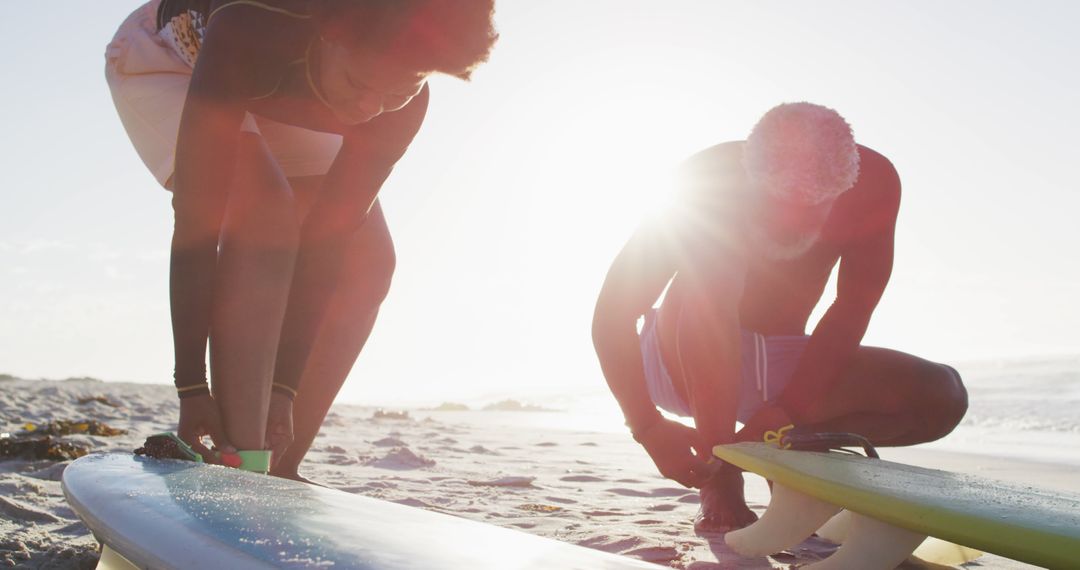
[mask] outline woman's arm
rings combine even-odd
[[[221,18],[207,33],[198,63],[194,70],[180,124],[172,186],[175,218],[170,269],[170,290],[176,364],[175,375],[178,388],[206,383],[205,354],[210,322],[219,236],[234,168],[240,127],[244,117],[242,74],[235,73],[245,62],[242,39],[226,33],[228,18]]]
[[[275,383],[296,391],[324,315],[338,282],[349,244],[356,231],[365,221],[383,184],[416,135],[426,114],[430,90],[426,87],[405,107],[349,129],[346,133],[343,146],[326,177],[322,191],[305,220],[301,232],[301,240],[275,368]]]

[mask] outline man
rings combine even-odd
[[[900,192],[899,176],[886,157],[855,143],[848,123],[834,110],[808,103],[781,104],[764,115],[746,141],[722,143],[690,158],[672,211],[643,225],[629,240],[610,268],[594,312],[593,339],[606,378],[636,440],[643,446],[664,476],[702,491],[702,506],[696,522],[699,530],[728,530],[744,526],[757,519],[744,502],[741,472],[727,464],[706,465],[713,445],[741,441],[761,441],[764,433],[792,424],[806,430],[859,433],[878,446],[900,446],[935,440],[952,431],[966,411],[966,391],[955,369],[896,351],[860,345],[872,314],[890,277]],[[836,263],[840,262],[837,296],[810,336],[804,330]],[[694,419],[695,429],[663,417],[656,408]],[[635,324],[644,315],[644,324],[639,335]]]

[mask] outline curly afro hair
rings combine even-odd
[[[768,111],[754,127],[745,144],[743,155],[743,163],[751,183],[780,198],[811,204],[818,204],[834,199],[854,185],[859,173],[859,155],[851,128],[844,118],[833,109],[806,102],[781,104]]]
[[[316,16],[322,30],[334,30],[334,35],[353,48],[371,48],[390,55],[412,68],[426,72],[447,74],[467,80],[478,66],[486,61],[498,37],[493,21],[495,0],[323,0]]]

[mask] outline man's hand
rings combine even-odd
[[[707,451],[697,430],[671,420],[661,419],[637,437],[663,476],[673,480],[686,487],[699,487],[707,480],[709,472],[705,459]]]
[[[293,401],[277,392],[273,392],[270,399],[265,436],[265,446],[272,451],[272,468],[280,461],[289,445],[293,442],[294,437],[293,430]]]
[[[788,413],[778,405],[768,405],[757,411],[736,435],[736,441],[762,442],[766,431],[776,431],[786,426],[794,423]]]
[[[222,453],[235,453],[235,448],[230,444],[225,436],[216,402],[211,395],[205,394],[180,399],[180,416],[177,435],[203,457],[204,461],[208,463],[219,463],[219,455],[205,446],[202,441],[203,436],[209,436],[217,450]]]

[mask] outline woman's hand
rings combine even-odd
[[[703,442],[697,430],[668,419],[662,419],[636,437],[652,459],[662,475],[677,482],[686,487],[699,487],[707,481],[710,471],[706,463],[707,456],[703,450]]]
[[[268,412],[265,439],[265,446],[272,450],[271,467],[275,466],[284,455],[286,450],[293,440],[293,401],[277,392],[272,392]]]
[[[205,435],[210,437],[217,452],[226,453],[235,453],[235,449],[228,441],[224,433],[217,404],[211,395],[204,394],[180,399],[180,416],[178,428],[178,436],[202,456],[204,461],[208,463],[220,463],[218,454],[205,446],[202,439]]]

